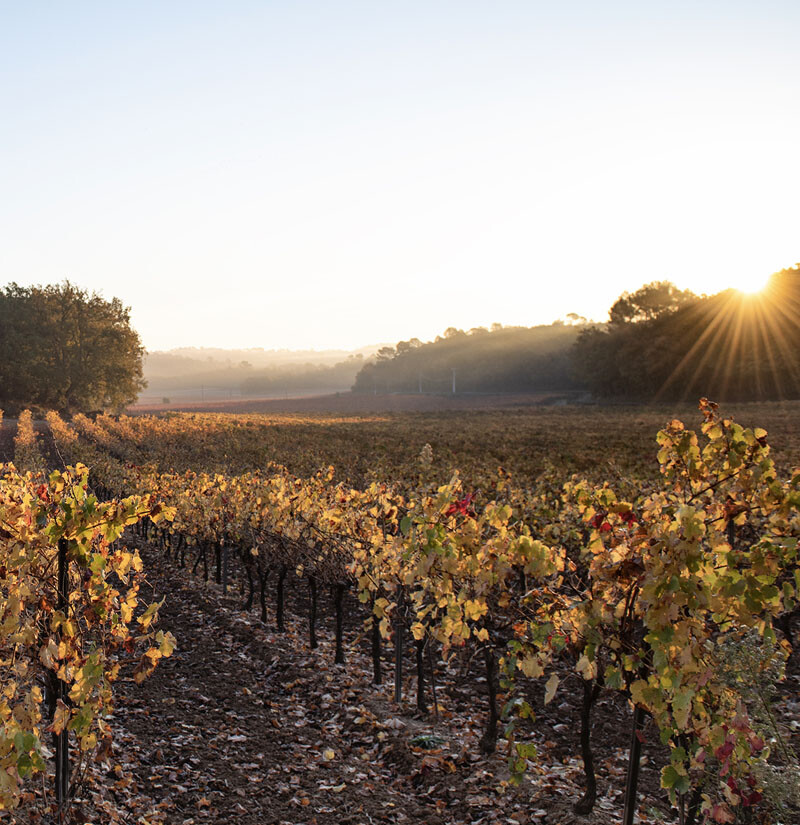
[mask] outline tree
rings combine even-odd
[[[683,306],[698,300],[697,296],[689,290],[681,290],[669,281],[654,281],[643,286],[633,293],[624,292],[612,306],[609,312],[610,322],[614,324],[635,323],[654,319],[668,313],[672,313]]]
[[[31,406],[69,412],[98,410],[119,411],[133,401],[145,384],[142,377],[142,359],[144,352],[139,336],[130,326],[130,309],[115,298],[108,302],[95,292],[90,293],[66,281],[58,285],[22,287],[13,282],[0,291],[0,405],[10,410]]]
[[[397,352],[393,347],[389,346],[383,346],[377,351],[376,355],[376,359],[381,362],[386,361],[390,361],[396,356]]]
[[[686,400],[703,396],[729,401],[744,401],[800,398],[800,266],[772,274],[768,287],[759,294],[746,295],[732,288],[711,296],[696,297],[667,283],[648,284],[632,295],[624,294],[611,309],[611,322],[604,328],[584,328],[572,350],[573,373],[597,396],[647,400]]]

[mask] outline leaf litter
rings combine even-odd
[[[347,665],[333,665],[334,639],[327,627],[318,627],[319,648],[308,650],[301,588],[288,598],[297,602],[282,634],[241,609],[241,597],[173,568],[151,549],[142,548],[155,597],[167,596],[159,623],[179,640],[177,649],[142,686],[121,679],[112,726],[115,738],[102,762],[93,766],[71,812],[75,822],[118,825],[199,825],[206,822],[245,825],[369,825],[380,823],[427,823],[431,825],[616,825],[621,819],[627,763],[628,713],[625,703],[612,695],[599,701],[593,734],[599,789],[594,812],[583,817],[572,810],[584,789],[577,728],[579,690],[559,690],[567,699],[553,702],[553,684],[532,687],[538,717],[529,732],[539,751],[520,787],[510,786],[502,738],[495,753],[487,758],[478,749],[486,708],[479,675],[460,669],[437,668],[438,714],[420,715],[414,704],[413,664],[408,666],[403,704],[394,704],[391,685],[372,686],[368,639],[361,637],[361,616],[352,609],[348,619]],[[675,821],[657,780],[661,762],[657,745],[645,738],[638,823],[648,825]]]

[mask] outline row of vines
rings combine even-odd
[[[576,809],[590,811],[596,795],[591,743],[591,711],[601,691],[620,691],[631,700],[634,730],[624,822],[634,821],[638,729],[648,713],[657,725],[668,756],[661,778],[683,822],[766,822],[797,802],[797,761],[771,708],[770,692],[782,674],[798,592],[797,542],[800,531],[800,473],[778,476],[763,429],[744,429],[704,400],[700,435],[673,419],[658,435],[660,478],[650,482],[597,483],[545,473],[533,484],[520,486],[501,470],[480,489],[468,489],[457,472],[444,485],[435,482],[430,447],[423,448],[412,472],[390,484],[373,482],[360,489],[335,480],[332,467],[302,479],[277,465],[242,473],[170,470],[178,463],[163,432],[175,424],[157,418],[75,418],[69,426],[53,413],[47,419],[63,459],[89,465],[102,497],[147,496],[173,516],[155,527],[154,540],[182,565],[215,567],[217,580],[226,585],[233,562],[247,582],[249,607],[258,589],[264,620],[267,578],[277,580],[277,623],[283,625],[283,587],[289,574],[306,579],[309,593],[309,644],[316,645],[317,588],[330,585],[336,597],[336,661],[343,661],[342,603],[350,590],[367,609],[372,638],[374,681],[382,681],[382,645],[391,638],[395,651],[395,682],[399,700],[404,639],[412,638],[417,661],[418,705],[425,708],[424,661],[433,651],[446,660],[467,645],[483,660],[488,688],[488,713],[481,749],[491,753],[501,732],[507,739],[511,775],[519,780],[536,751],[519,723],[534,716],[525,694],[531,678],[544,680],[546,702],[555,696],[566,668],[582,679],[581,746],[588,786]],[[235,449],[234,425],[204,439],[197,424],[205,458]]]
[[[89,489],[87,467],[79,465],[46,475],[29,411],[21,413],[13,446],[16,464],[0,464],[0,666],[3,671],[0,698],[0,811],[37,804],[32,782],[47,772],[49,759],[56,770],[52,785],[37,797],[58,821],[65,821],[70,800],[91,756],[109,745],[111,729],[107,718],[113,708],[112,684],[127,670],[139,682],[152,672],[160,658],[171,655],[175,642],[171,635],[155,628],[160,604],[140,605],[143,566],[139,555],[124,548],[119,542],[126,528],[148,518],[155,523],[168,514],[152,495],[132,496],[101,502]]]

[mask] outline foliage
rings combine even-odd
[[[423,343],[416,339],[400,342],[394,347],[383,347],[377,354],[377,359],[364,365],[356,377],[353,389],[359,392],[420,392],[447,393],[452,391],[454,369],[457,392],[519,392],[569,390],[578,388],[569,371],[569,350],[578,335],[575,327],[557,323],[548,326],[526,327],[497,327],[490,331],[480,328],[466,333],[451,327],[433,342]]]
[[[33,424],[31,410],[23,410],[19,415],[17,425],[17,432],[14,439],[14,459],[17,467],[25,471],[40,471],[44,469],[44,462],[36,443],[36,435]]]
[[[75,417],[78,440],[61,421],[50,422],[61,447],[91,462],[98,482],[111,490],[155,494],[176,513],[168,529],[204,557],[209,548],[235,547],[244,567],[263,579],[274,566],[334,585],[353,586],[384,639],[410,632],[416,641],[434,646],[445,659],[467,645],[486,659],[489,685],[494,661],[502,667],[511,775],[519,776],[535,753],[531,743],[518,739],[515,717],[531,718],[532,710],[518,689],[528,679],[546,679],[545,701],[557,695],[565,665],[586,682],[601,681],[606,689],[620,691],[653,715],[669,754],[661,783],[681,805],[697,787],[706,817],[713,822],[734,822],[740,810],[766,804],[767,779],[776,758],[762,743],[759,716],[723,666],[725,648],[757,635],[767,645],[774,643],[773,618],[793,609],[798,597],[797,554],[800,531],[800,474],[779,477],[763,429],[742,427],[704,400],[700,435],[673,419],[658,434],[659,477],[605,481],[545,473],[528,485],[519,485],[502,470],[484,477],[481,490],[466,485],[458,472],[445,485],[435,482],[436,450],[428,443],[392,485],[375,481],[360,490],[334,481],[331,467],[303,479],[276,465],[239,474],[169,469],[178,457],[170,420]],[[210,427],[201,449],[225,455],[249,434],[246,424],[205,417],[192,419],[195,438]],[[150,464],[132,463],[146,443],[149,447]]]
[[[688,399],[705,393],[726,401],[800,398],[800,326],[796,320],[800,311],[800,265],[774,274],[766,290],[753,296],[730,289],[717,295],[696,299],[667,295],[664,302],[656,300],[663,284],[650,285],[631,296],[622,296],[612,308],[612,323],[605,328],[584,327],[573,349],[573,363],[576,377],[587,385],[597,397],[639,399]],[[659,287],[655,295],[649,294],[650,287]]]
[[[143,351],[138,335],[130,326],[129,310],[117,298],[107,301],[95,293],[91,294],[66,281],[58,285],[23,287],[12,283],[0,291],[0,400],[8,410],[30,406],[44,409],[53,408],[69,412],[107,409],[119,410],[134,400],[143,385],[141,368]]]
[[[655,281],[641,287],[634,293],[624,292],[612,306],[609,312],[610,323],[614,325],[651,320],[672,313],[685,306],[697,300],[697,296],[689,290],[681,290],[669,281]]]
[[[3,674],[0,707],[0,809],[14,808],[22,801],[26,782],[45,769],[44,733],[68,731],[77,738],[81,753],[88,756],[111,733],[106,719],[113,706],[111,689],[123,662],[119,655],[144,649],[133,676],[138,680],[151,673],[160,657],[170,655],[175,642],[169,633],[154,630],[159,604],[151,604],[136,619],[142,564],[137,552],[129,552],[116,544],[126,527],[145,517],[158,521],[166,512],[148,496],[101,502],[88,490],[88,470],[81,465],[45,476],[18,473],[12,465],[1,465],[0,472],[0,660]],[[58,545],[65,545],[69,568],[67,601],[62,604],[56,580]],[[65,684],[65,701],[56,701],[53,685],[57,682]]]

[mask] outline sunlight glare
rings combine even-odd
[[[770,275],[764,276],[750,274],[746,277],[737,280],[739,281],[733,286],[737,291],[745,295],[752,296],[758,295],[766,289],[769,283]]]

